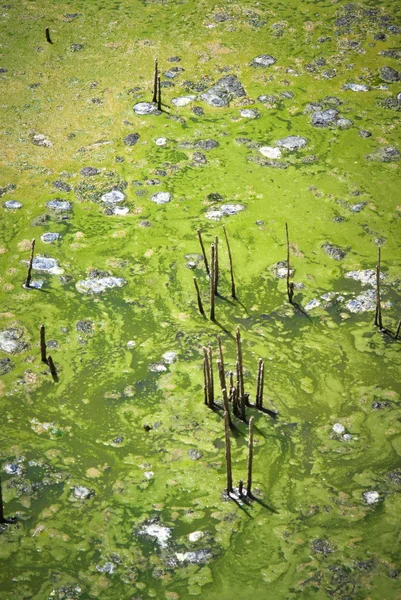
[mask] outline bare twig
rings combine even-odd
[[[29,262],[28,267],[27,274],[25,282],[25,287],[28,288],[30,287],[31,279],[32,266],[34,257],[35,241],[35,239],[32,239],[31,246],[31,253]]]
[[[207,274],[210,275],[210,272],[207,258],[205,248],[203,243],[202,236],[200,229],[197,229],[197,233],[201,248],[205,266]]]

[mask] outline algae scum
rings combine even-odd
[[[212,600],[276,598],[393,599],[400,597],[401,437],[399,367],[400,342],[374,328],[376,251],[381,247],[383,323],[394,335],[401,312],[400,200],[401,10],[397,3],[287,2],[99,1],[77,3],[12,1],[1,6],[2,37],[0,67],[2,102],[0,385],[1,427],[0,463],[5,516],[17,521],[0,525],[0,599],[183,599],[196,596]],[[217,334],[221,335],[227,372],[236,368],[235,331],[241,327],[246,390],[255,401],[258,358],[265,363],[264,406],[278,417],[247,407],[255,422],[253,502],[236,502],[225,497],[224,418],[204,405],[202,347],[210,344],[217,359]],[[209,285],[196,232],[199,227],[207,248],[219,236],[220,281],[215,324],[199,315],[193,281],[197,277],[205,312],[209,311]],[[235,417],[231,438],[234,485],[246,477],[248,426]],[[285,221],[289,225],[292,278],[298,310],[287,303]],[[57,369],[56,383],[40,357],[39,328],[45,323],[47,347]],[[152,105],[154,59],[158,57],[163,111]],[[231,243],[238,298],[233,302],[223,224]],[[36,240],[31,289],[24,289],[32,238]],[[215,373],[215,402],[222,403]]]

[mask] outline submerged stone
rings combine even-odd
[[[58,275],[63,273],[63,269],[61,269],[56,259],[42,256],[38,255],[33,259],[32,266],[33,269],[36,270],[49,273],[49,274]]]
[[[190,542],[196,542],[203,538],[204,537],[204,533],[201,531],[197,531],[190,533],[188,536],[188,538]]]
[[[260,117],[260,112],[254,109],[241,109],[240,112],[241,117],[252,119],[255,119]]]
[[[392,83],[400,80],[400,74],[394,69],[388,66],[385,66],[380,69],[379,73],[382,80],[388,83]]]
[[[348,129],[353,125],[353,122],[349,119],[342,117],[341,117],[337,120],[336,124],[338,128],[343,130]]]
[[[139,534],[143,535],[148,536],[155,539],[158,545],[162,548],[166,548],[169,540],[171,536],[171,529],[160,524],[151,522],[151,523],[145,525],[139,530]]]
[[[181,552],[176,552],[175,555],[177,559],[180,563],[201,564],[205,564],[213,555],[211,550],[205,549],[200,549],[195,551],[188,551],[180,553]]]
[[[334,552],[334,549],[332,545],[329,541],[319,538],[312,542],[312,550],[314,553],[319,554],[326,555]]]
[[[305,305],[305,310],[309,311],[320,306],[320,301],[316,299],[314,299],[310,301]]]
[[[220,220],[224,216],[230,216],[235,215],[245,209],[244,205],[238,204],[225,204],[220,206],[219,210],[212,210],[208,211],[205,215],[207,219],[216,221]]]
[[[236,98],[246,97],[246,92],[238,78],[234,75],[230,75],[220,79],[207,91],[201,94],[201,98],[207,102],[210,105],[214,107],[224,107],[229,105],[230,101]]]
[[[54,188],[61,190],[65,192],[69,192],[71,191],[71,187],[66,183],[58,180],[59,181],[54,181],[52,185],[53,185]]]
[[[106,208],[104,212],[108,215],[123,216],[127,215],[129,213],[129,209],[128,207],[114,206],[110,207],[110,206]]]
[[[172,364],[175,360],[177,356],[177,353],[173,351],[166,351],[162,356],[163,360],[168,364]]]
[[[152,103],[145,102],[141,102],[134,105],[133,109],[136,114],[141,115],[147,115],[154,114],[158,115],[161,114],[156,105]]]
[[[86,167],[82,168],[80,172],[82,176],[89,177],[94,176],[99,174],[100,172],[100,170],[96,168],[88,166],[89,167]]]
[[[378,148],[372,153],[365,156],[366,159],[371,161],[378,162],[394,162],[400,160],[400,153],[398,149],[392,146],[390,146],[383,148]]]
[[[337,121],[339,113],[338,109],[331,108],[326,110],[314,112],[312,115],[312,126],[317,127],[326,127],[330,125],[335,125]]]
[[[1,358],[0,361],[0,375],[4,375],[13,370],[14,366],[10,358]],[[1,336],[1,331],[0,334]]]
[[[326,243],[322,245],[322,247],[323,251],[330,257],[336,260],[341,260],[346,256],[347,252],[348,251],[344,250],[337,246],[329,243]]]
[[[263,54],[258,56],[254,58],[251,64],[252,67],[256,67],[256,68],[260,67],[265,68],[270,66],[276,63],[277,59],[276,59],[270,55],[266,54]]]
[[[116,566],[112,563],[110,562],[106,562],[103,566],[101,565],[96,565],[96,569],[97,571],[102,573],[113,574],[115,570]]]
[[[3,203],[4,208],[11,210],[21,209],[23,206],[23,204],[21,202],[13,200],[8,200]]]
[[[55,232],[48,232],[41,235],[41,240],[46,243],[52,243],[56,241],[61,238],[61,235],[59,233]]]
[[[181,97],[173,98],[171,102],[174,106],[181,107],[186,106],[194,100],[195,100],[196,96],[183,96],[185,97]]]
[[[359,129],[358,134],[361,138],[368,138],[372,136],[372,133],[370,131],[366,130],[360,130]]]
[[[127,283],[125,279],[111,276],[106,276],[102,277],[96,277],[84,280],[77,281],[76,287],[79,292],[87,294],[101,294],[105,292],[110,289],[123,286]]]
[[[119,190],[113,190],[107,193],[106,193],[101,197],[102,201],[108,203],[112,204],[121,202],[125,199],[125,195]]]
[[[71,210],[72,206],[71,202],[57,199],[55,199],[46,203],[47,207],[55,211],[56,212],[68,212]]]
[[[281,139],[276,142],[277,146],[282,147],[288,150],[293,151],[303,148],[307,145],[307,141],[305,138],[298,136],[288,136]]]
[[[201,454],[203,453],[196,449],[189,449],[188,451],[188,455],[192,460],[196,461],[201,459],[203,455]]]
[[[172,197],[171,193],[167,192],[159,192],[151,196],[150,200],[158,205],[165,204],[171,201]]]
[[[344,274],[346,278],[353,279],[360,282],[365,285],[369,285],[374,286],[376,285],[376,270],[370,269],[365,270],[355,271],[350,271]],[[381,272],[380,275],[380,279],[383,280],[386,278],[385,274]]]
[[[343,425],[339,423],[335,423],[332,428],[333,432],[339,435],[341,435],[345,433],[345,428]]]

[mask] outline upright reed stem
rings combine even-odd
[[[155,60],[154,77],[153,95],[152,102],[155,103],[158,101],[157,93],[158,95],[158,61],[157,59]]]
[[[227,485],[227,493],[231,494],[233,490],[232,485],[232,474],[231,453],[230,434],[230,430],[228,412],[224,410],[224,417],[225,439],[225,453],[226,463]]]
[[[253,455],[253,443],[254,431],[253,433],[254,418],[255,417],[251,416],[249,422],[249,430],[248,453],[248,466],[247,489],[247,496],[251,498],[252,492],[252,477]]]
[[[237,327],[236,334],[237,355],[237,359],[239,367],[239,393],[240,399],[245,401],[244,384],[243,364],[242,349],[242,345],[240,331],[239,327]]]
[[[42,324],[40,328],[40,340],[41,358],[42,362],[47,364],[46,348],[45,335],[45,326]]]
[[[205,248],[203,242],[201,233],[200,229],[197,229],[197,233],[201,248],[205,266],[207,274],[210,275],[210,272],[207,258]]]
[[[223,401],[224,411],[228,414],[229,426],[231,427],[232,424],[231,419],[229,408],[229,404],[227,392],[225,388],[222,391]]]
[[[219,351],[219,357],[221,364],[222,376],[222,380],[224,384],[222,387],[223,389],[223,387],[227,389],[226,382],[225,371],[225,367],[223,353],[221,339],[220,335],[217,336]]]
[[[224,225],[223,224],[223,229],[225,237],[227,248],[229,260],[230,267],[231,289],[231,295],[233,299],[236,299],[236,292],[234,276],[233,267],[233,263],[232,258],[231,251],[226,230]]]
[[[219,268],[219,241],[217,236],[215,236],[215,243],[214,241],[215,249],[215,256],[214,277],[215,280],[214,283],[214,292],[216,296],[218,293]]]
[[[287,222],[285,223],[286,231],[287,254],[287,273],[286,280],[287,290],[288,300],[291,305],[293,302],[294,291],[294,287],[293,284],[290,284],[290,248],[289,237],[288,224]]]
[[[25,282],[25,287],[28,288],[30,287],[31,279],[32,266],[34,257],[35,243],[35,238],[33,238],[31,244],[31,253],[29,262],[28,267],[27,274]]]
[[[378,260],[376,270],[376,305],[375,324],[381,331],[383,328],[382,318],[381,305],[381,294],[380,285],[381,263],[381,249],[379,246],[378,251]]]
[[[214,322],[215,320],[215,249],[214,244],[211,244],[211,260],[210,283],[210,320]]]
[[[157,99],[158,109],[160,111],[162,111],[161,93],[161,79],[162,78],[158,77],[158,101]]]
[[[3,496],[2,498],[2,481],[0,476],[0,523],[5,523],[6,521],[6,519],[4,517]]]
[[[209,374],[209,380],[210,384],[209,393],[209,406],[212,407],[214,403],[214,383],[213,364],[212,348],[209,344],[208,350],[208,354]]]

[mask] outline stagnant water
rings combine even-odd
[[[208,600],[321,599],[393,599],[401,597],[400,530],[401,505],[400,340],[393,339],[401,313],[400,180],[401,5],[388,0],[351,4],[344,1],[127,1],[95,0],[70,3],[22,0],[1,5],[1,170],[0,463],[5,516],[18,519],[0,526],[0,600],[23,599],[181,600],[198,596]],[[227,372],[236,368],[235,328],[241,327],[246,391],[255,400],[258,358],[265,362],[265,407],[278,413],[277,419],[250,407],[246,414],[255,418],[253,502],[227,500],[222,412],[204,405],[202,347],[210,344],[217,359],[217,334],[221,335]],[[219,236],[220,281],[215,324],[198,313],[193,277],[197,277],[205,310],[209,314],[209,285],[196,232],[200,228],[207,248]],[[246,479],[248,426],[235,417],[231,437],[234,484]],[[159,59],[163,112],[138,115],[132,107],[152,100],[154,59]],[[381,247],[383,323],[392,336],[374,328],[377,248]],[[287,303],[285,221],[288,225],[296,308]],[[47,353],[54,359],[59,381],[54,381],[40,356],[39,328],[46,326]],[[36,239],[35,256],[56,259],[51,264],[35,259],[32,277],[40,289],[24,289],[32,238]],[[238,297],[232,301],[223,224],[230,239]],[[227,88],[212,96],[206,93],[223,77]],[[97,294],[101,282],[118,284]],[[222,402],[215,372],[216,403]],[[226,205],[237,205],[238,213],[229,215]]]

